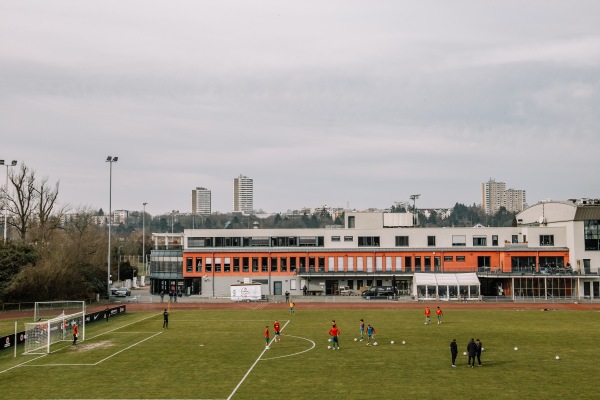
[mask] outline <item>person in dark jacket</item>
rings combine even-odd
[[[477,345],[472,337],[471,339],[467,346],[468,358],[468,365],[472,368],[474,367],[476,354],[477,349]]]
[[[478,366],[481,367],[482,365],[481,361],[482,345],[481,341],[478,338],[476,341],[476,355],[478,363]]]
[[[450,348],[452,359],[452,367],[456,367],[455,361],[458,353],[458,349],[456,339],[452,339],[454,340],[450,343]]]

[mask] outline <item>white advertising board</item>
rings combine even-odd
[[[262,296],[261,285],[260,283],[256,284],[243,284],[231,285],[231,301],[242,301],[257,300],[261,300]]]

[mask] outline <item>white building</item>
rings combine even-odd
[[[253,202],[253,181],[252,179],[242,175],[239,175],[239,177],[233,179],[233,212],[241,212],[247,214],[252,213],[254,209]]]
[[[519,212],[524,210],[526,206],[526,191],[511,188],[507,190],[505,182],[496,182],[493,178],[488,181],[481,184],[481,206],[486,214],[495,214],[503,206],[508,212]]]
[[[196,189],[192,190],[192,214],[209,215],[211,214],[211,191],[203,187],[196,187]]]

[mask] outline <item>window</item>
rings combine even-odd
[[[242,260],[242,264],[243,272],[249,272],[249,258],[247,257],[243,257]]]
[[[205,272],[212,272],[212,258],[206,258],[205,261]]]
[[[584,236],[585,250],[594,251],[600,250],[600,220],[584,220]]]
[[[492,246],[498,246],[498,235],[492,235]]]
[[[233,259],[233,271],[235,272],[239,272],[240,270],[240,259],[236,257],[236,258]]]
[[[215,258],[215,272],[221,272],[221,258]]]
[[[254,257],[252,259],[252,272],[257,272],[259,271],[258,262],[259,262],[258,258]]]
[[[379,247],[379,242],[380,238],[378,237],[358,237],[358,246],[361,247]]]
[[[466,236],[464,235],[453,235],[452,238],[452,246],[466,246]]]
[[[415,271],[417,272],[421,271],[421,257],[417,257],[419,256],[415,257],[414,258]]]
[[[453,256],[444,256],[444,262],[453,262],[454,258],[453,260]]]
[[[196,258],[196,272],[202,272],[202,258]]]
[[[413,271],[412,270],[412,257],[405,257],[405,268],[407,272]]]
[[[340,242],[340,236],[332,236],[331,239],[332,242]]]
[[[278,270],[278,263],[277,265],[278,259],[276,257],[272,257],[271,260],[271,272],[277,272]]]
[[[486,236],[474,236],[473,239],[473,246],[487,246],[487,240]]]
[[[283,257],[282,256],[279,260],[281,273],[282,272],[287,272],[287,258]]]
[[[355,217],[353,216],[348,216],[348,228],[355,228]]]
[[[231,267],[230,260],[232,259],[228,258],[224,258],[224,272],[231,272]]]
[[[353,236],[344,236],[344,242],[353,242]]]
[[[540,235],[540,246],[554,246],[554,235]]]
[[[409,237],[407,236],[396,236],[395,239],[395,245],[399,247],[408,247],[409,245]]]
[[[193,272],[193,259],[191,258],[186,258],[186,272]]]
[[[434,236],[428,236],[427,239],[427,245],[430,246],[436,246],[436,237]]]
[[[466,260],[465,261],[465,256],[456,256],[456,261],[459,262],[465,262]]]

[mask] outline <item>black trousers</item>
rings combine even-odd
[[[457,353],[452,353],[452,365],[455,365],[455,361],[457,356]]]

